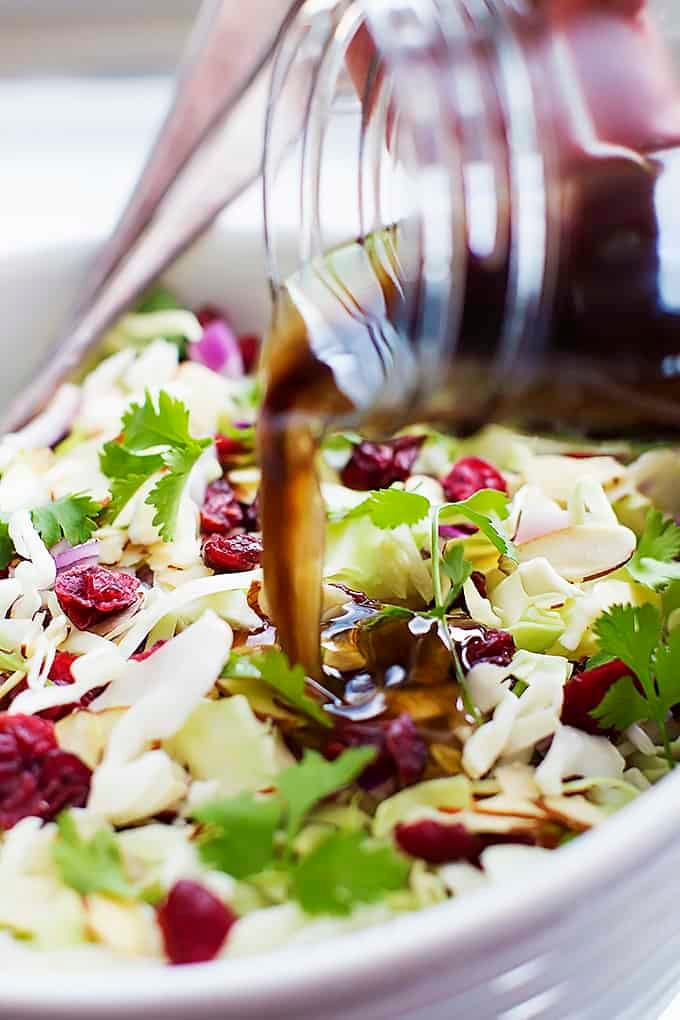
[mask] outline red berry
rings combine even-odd
[[[423,819],[415,822],[399,824],[395,830],[395,838],[398,845],[404,852],[412,856],[421,858],[433,864],[439,864],[459,860],[465,860],[478,865],[480,852],[484,849],[484,842],[475,834],[471,833],[461,824],[448,824],[439,822],[433,819]]]
[[[216,452],[220,465],[224,468],[231,468],[248,450],[246,444],[238,438],[216,434],[215,439]]]
[[[224,479],[218,479],[207,487],[200,515],[202,532],[208,534],[216,533],[221,534],[227,534],[243,522],[243,512],[228,482]]]
[[[341,480],[344,485],[355,490],[368,490],[388,487],[395,482],[408,480],[425,437],[419,436],[404,436],[385,443],[362,442],[356,445],[349,460],[341,472]]]
[[[259,357],[261,342],[259,336],[252,334],[245,334],[237,336],[243,362],[245,372],[249,374],[253,372],[256,366]]]
[[[74,679],[71,668],[77,657],[75,654],[63,651],[56,651],[52,665],[49,671],[49,679],[56,685],[61,686],[74,683]]]
[[[453,502],[464,501],[481,489],[492,489],[503,492],[507,492],[507,485],[502,475],[493,465],[478,457],[467,457],[458,461],[441,481],[447,499]]]
[[[405,713],[387,723],[385,730],[385,739],[386,749],[396,765],[400,783],[404,785],[409,785],[418,781],[423,774],[427,761],[428,754],[426,745],[419,733],[410,715]]]
[[[512,635],[504,631],[488,628],[484,628],[481,636],[475,629],[469,639],[462,641],[462,653],[463,665],[469,669],[478,662],[487,662],[502,666],[508,666],[515,653],[515,645]]]
[[[134,605],[142,591],[142,584],[135,576],[122,572],[115,572],[99,566],[89,566],[77,565],[57,575],[54,589],[61,608],[78,629],[85,630],[108,617]]]
[[[184,964],[206,962],[216,957],[237,917],[234,913],[202,885],[192,880],[180,880],[172,888],[167,898],[158,910],[157,917],[163,938],[166,955],[172,964]]]
[[[240,534],[229,537],[219,534],[213,534],[208,537],[203,546],[203,558],[206,565],[217,572],[236,572],[252,570],[260,564],[263,549],[261,539],[254,534]]]
[[[224,319],[224,315],[222,311],[215,306],[210,304],[206,304],[199,309],[196,313],[196,317],[202,327],[204,327],[215,321]]]
[[[575,672],[563,689],[563,704],[561,717],[563,723],[592,734],[599,734],[606,732],[590,714],[601,702],[613,684],[623,677],[632,675],[630,669],[618,658],[596,668],[579,672]]]
[[[50,821],[66,807],[84,806],[89,794],[91,771],[79,758],[58,748],[52,722],[34,716],[1,714],[0,719],[0,828],[9,829],[24,817],[33,816]]]

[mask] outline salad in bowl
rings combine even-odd
[[[0,440],[0,934],[5,961],[35,953],[86,958],[88,967],[128,960],[184,965],[306,943],[392,918],[546,866],[560,847],[624,807],[672,769],[680,755],[680,531],[675,522],[679,460],[673,448],[530,437],[494,426],[463,440],[418,425],[380,443],[346,431],[326,437],[317,463],[327,515],[321,634],[323,677],[312,679],[279,648],[263,585],[257,492],[258,339],[235,334],[221,309],[188,310],[159,286],[110,332],[101,355],[27,427]]]

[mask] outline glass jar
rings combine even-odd
[[[464,430],[495,419],[537,430],[557,428],[593,434],[669,435],[680,428],[680,100],[672,44],[671,6],[627,0],[306,0],[300,7],[274,63],[269,109],[264,184],[269,269],[280,307],[271,345],[279,343],[292,308],[316,361],[330,369],[340,395],[326,409],[334,424],[356,420],[390,430],[410,420],[442,420]]]

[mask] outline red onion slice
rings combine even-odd
[[[224,320],[213,320],[204,327],[202,338],[197,342],[188,345],[188,352],[189,358],[204,365],[208,368],[229,378],[240,378],[244,373],[243,359],[236,335]]]
[[[62,540],[49,551],[53,557],[58,571],[64,570],[78,564],[94,564],[98,563],[101,542],[93,539],[73,547],[66,540]]]

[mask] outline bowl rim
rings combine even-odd
[[[276,1007],[277,1011],[303,1004],[316,994],[329,1001],[344,998],[349,977],[354,995],[359,987],[363,996],[396,990],[426,972],[438,970],[455,958],[459,967],[501,949],[511,939],[514,944],[565,916],[565,907],[570,909],[605,887],[614,885],[677,839],[677,822],[666,808],[680,792],[680,768],[602,824],[555,852],[555,858],[532,874],[531,882],[501,883],[417,912],[402,915],[371,927],[313,943],[184,967],[124,966],[83,972],[75,968],[67,970],[68,982],[56,982],[50,969],[32,971],[28,990],[26,972],[2,973],[2,1005],[40,1008],[40,1017],[65,1008],[85,1011],[106,1005],[107,1015],[135,1007],[180,1008],[206,998],[227,1008],[243,1009],[242,1016]],[[163,972],[162,983],[149,979]]]
[[[1,1012],[16,1008],[24,1016],[47,1018],[67,1010],[88,1018],[105,1005],[107,1016],[122,1014],[131,1008],[160,1007],[169,1013],[207,1001],[229,1011],[231,1016],[276,1016],[309,1002],[310,997],[346,1002],[348,984],[352,999],[394,992],[424,975],[446,969],[454,955],[460,967],[535,935],[603,889],[632,873],[677,839],[679,825],[668,808],[680,795],[680,768],[602,824],[556,851],[553,858],[531,875],[531,882],[502,882],[417,912],[401,915],[373,926],[326,939],[316,944],[305,944],[184,967],[168,967],[124,962],[112,968],[86,970],[70,966],[59,980],[50,966],[40,967],[41,950],[36,950],[36,969],[2,970]],[[95,239],[76,239],[17,253],[16,259],[30,266],[31,260],[69,248],[83,258],[94,250]],[[10,265],[8,254],[0,256],[0,274]],[[216,232],[220,235],[230,233],[227,224]]]

